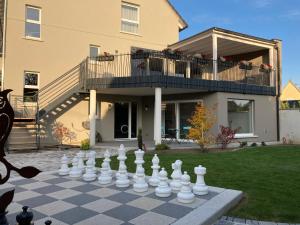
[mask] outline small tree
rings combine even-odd
[[[76,138],[76,134],[69,129],[70,128],[65,127],[63,123],[61,122],[55,122],[53,127],[52,132],[53,135],[59,143],[59,144],[62,148],[64,140],[65,141],[69,141],[71,143],[72,140]]]
[[[138,130],[138,138],[137,136],[138,142],[138,147],[139,149],[143,149],[143,143],[142,134],[142,130],[140,127]]]
[[[205,107],[201,104],[197,104],[195,108],[195,110],[192,116],[188,121],[191,125],[192,126],[188,134],[188,138],[195,140],[196,140],[202,151],[203,150],[205,149],[207,145],[213,143],[214,139],[212,135],[208,132],[214,125],[216,120],[215,113],[215,107],[211,108],[207,108]]]
[[[230,144],[234,138],[234,137],[236,133],[240,128],[232,129],[230,127],[226,127],[222,125],[220,125],[220,131],[217,137],[217,142],[221,144],[222,149],[223,149],[227,148],[228,144]]]

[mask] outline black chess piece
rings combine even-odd
[[[23,212],[19,213],[16,217],[16,221],[17,221],[19,225],[30,225],[34,224],[32,222],[33,218],[33,214],[32,212],[28,212],[28,208],[30,207],[26,206],[23,206],[22,208]]]
[[[5,156],[4,146],[12,128],[13,123],[14,119],[14,111],[10,104],[9,103],[7,96],[12,90],[10,89],[8,89],[1,92],[0,93],[0,158]]]
[[[45,225],[51,225],[52,223],[52,221],[51,220],[47,220],[46,222],[45,220]]]

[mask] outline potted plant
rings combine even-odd
[[[252,63],[253,62],[245,61],[247,60],[243,60],[239,62],[240,68],[241,69],[248,70],[252,70],[252,66],[253,68]]]
[[[141,49],[138,49],[135,53],[131,54],[131,58],[134,59],[146,59],[150,57],[150,52],[147,52]]]
[[[261,72],[270,72],[272,70],[272,66],[268,64],[261,64],[260,67]]]

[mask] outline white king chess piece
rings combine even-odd
[[[82,172],[78,167],[78,160],[77,156],[75,156],[72,161],[72,167],[70,171],[69,176],[72,178],[77,178],[81,177],[82,173]]]
[[[102,164],[100,175],[98,178],[98,180],[99,184],[106,185],[106,184],[110,184],[112,181],[112,177],[109,173],[109,169],[108,165],[109,166],[107,162],[103,161]]]
[[[136,158],[134,162],[136,165],[136,172],[134,176],[133,175],[133,180],[135,181],[137,177],[137,172],[139,168],[143,168],[144,161],[143,159],[144,153],[145,152],[140,149],[138,149],[138,150],[134,152]]]
[[[83,151],[79,151],[77,154],[78,160],[78,167],[81,171],[83,173],[85,169],[84,160],[83,160],[85,156],[84,152]]]
[[[68,175],[69,175],[70,170],[68,166],[69,159],[68,158],[65,154],[64,154],[62,158],[61,159],[61,168],[59,170],[59,175],[63,176]]]
[[[146,183],[144,169],[143,167],[139,167],[137,170],[136,176],[137,176],[134,184],[133,185],[133,190],[136,192],[146,192],[148,189],[148,184]]]
[[[195,196],[192,191],[190,180],[190,176],[188,175],[186,171],[185,171],[181,178],[181,180],[182,186],[180,191],[177,195],[177,201],[181,203],[191,203],[195,200]]]
[[[108,163],[109,170],[109,174],[112,175],[112,171],[110,166],[111,158],[110,160],[111,155],[109,151],[110,150],[106,150],[104,154],[104,161]]]
[[[83,176],[83,180],[86,181],[91,182],[89,181],[94,181],[96,178],[96,174],[93,168],[94,167],[94,163],[92,159],[91,158],[87,160],[86,165],[86,171],[84,175]]]
[[[117,179],[120,173],[120,169],[121,170],[125,168],[127,168],[125,164],[126,159],[127,159],[126,155],[126,151],[124,146],[125,145],[121,144],[119,149],[118,150],[118,156],[117,158],[119,162],[119,168],[116,174],[116,177]]]
[[[159,163],[159,159],[156,153],[152,159],[152,165],[151,167],[153,171],[152,174],[151,178],[149,179],[149,183],[150,185],[155,187],[158,186],[159,182],[159,170],[160,168]]]
[[[159,186],[155,188],[155,195],[159,197],[169,197],[171,194],[172,193],[168,183],[168,175],[164,168],[163,167],[159,173],[159,177],[160,181],[158,185]]]
[[[176,160],[173,164],[172,162],[172,167],[173,171],[171,175],[172,181],[170,183],[170,187],[173,189],[171,190],[177,192],[180,191],[182,185],[181,184],[182,170],[181,172],[182,162],[181,160]]]
[[[197,195],[204,195],[208,194],[208,187],[205,183],[204,178],[205,173],[206,175],[206,168],[200,165],[199,166],[194,168],[194,171],[197,176],[196,184],[193,187],[193,193]]]

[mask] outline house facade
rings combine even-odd
[[[212,28],[179,42],[179,32],[187,27],[187,23],[167,0],[153,0],[107,1],[103,0],[75,1],[3,0],[1,4],[2,36],[2,68],[1,89],[9,88],[14,90],[9,99],[15,110],[16,119],[25,123],[30,121],[36,125],[40,143],[46,145],[56,143],[52,133],[55,122],[60,121],[74,133],[71,143],[77,143],[88,137],[93,147],[98,141],[110,141],[118,139],[133,139],[137,137],[137,130],[141,127],[144,140],[154,140],[156,144],[161,143],[162,138],[186,139],[190,125],[187,120],[191,116],[196,104],[200,103],[210,107],[215,107],[216,123],[211,132],[216,135],[219,125],[240,128],[236,137],[242,140],[257,141],[273,141],[278,139],[278,97],[281,80],[281,40],[269,40],[218,28]]]

